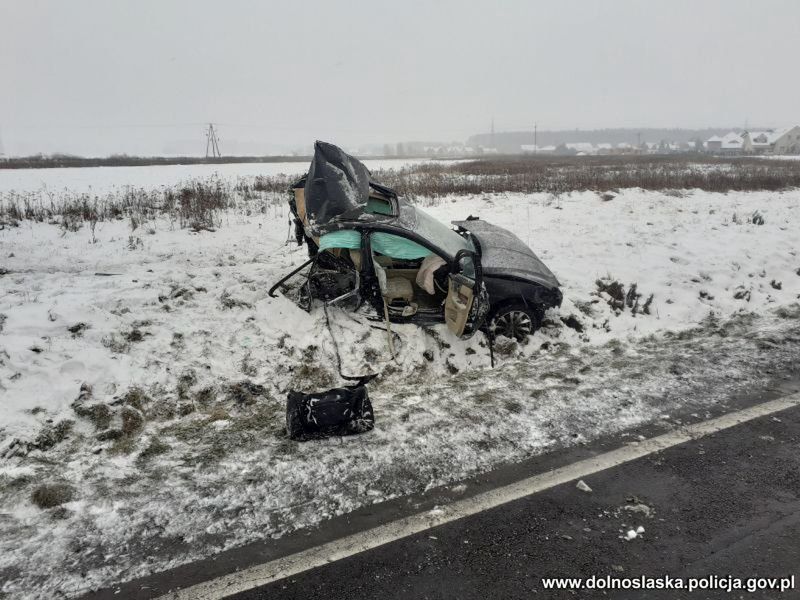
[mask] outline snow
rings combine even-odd
[[[149,166],[115,167],[20,169],[0,169],[0,193],[14,190],[18,192],[33,191],[44,189],[54,192],[67,189],[75,193],[104,193],[122,189],[129,186],[135,188],[157,188],[175,185],[189,180],[206,179],[212,176],[230,179],[283,174],[300,176],[308,170],[308,161],[295,162],[206,164]],[[363,161],[369,170],[392,169],[428,161],[432,159],[367,159]]]
[[[442,326],[395,325],[397,362],[390,360],[384,331],[370,327],[369,314],[330,310],[330,331],[319,306],[307,315],[288,296],[268,297],[269,286],[306,259],[305,249],[286,243],[288,208],[269,199],[255,211],[243,205],[220,215],[220,228],[195,234],[161,218],[132,230],[129,221],[100,222],[94,243],[88,226],[71,233],[51,224],[23,222],[0,233],[0,311],[6,317],[0,336],[0,456],[0,541],[0,591],[15,597],[50,597],[58,590],[69,596],[160,570],[256,540],[276,537],[366,505],[456,482],[497,466],[654,421],[667,429],[677,424],[669,415],[723,404],[731,392],[766,384],[768,374],[794,362],[800,330],[800,226],[800,191],[714,194],[693,190],[667,194],[628,189],[606,203],[593,193],[471,196],[421,201],[427,211],[446,222],[474,214],[512,231],[531,246],[562,282],[565,300],[560,312],[548,314],[545,327],[524,346],[501,338],[495,348],[498,366],[491,371],[484,336],[457,340]],[[345,374],[383,373],[369,388],[376,415],[376,430],[359,436],[304,443],[289,442],[284,431],[284,400],[287,389],[320,390],[338,384],[336,348]],[[72,408],[83,384],[91,387],[91,401],[109,405],[113,428],[120,418],[120,401],[134,387],[146,393],[144,429],[123,441],[98,441],[95,425]],[[651,315],[613,308],[595,284],[601,278],[637,285],[643,299],[654,294]],[[76,491],[62,509],[39,510],[31,501],[31,492],[42,482],[66,482]],[[48,448],[9,453],[13,443],[28,444],[65,419],[75,423],[64,439]],[[228,387],[245,379],[264,387],[263,394],[237,401]],[[563,323],[569,316],[584,328],[581,333]],[[757,209],[766,219],[762,226],[749,219]],[[67,330],[80,322],[89,326],[76,334]]]
[[[629,529],[626,533],[624,537],[625,541],[630,541],[637,538],[641,536],[645,531],[644,527],[639,526],[635,529]]]

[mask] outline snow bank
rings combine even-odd
[[[0,230],[0,385],[0,563],[1,591],[15,596],[48,597],[57,589],[69,595],[182,563],[253,540],[280,535],[364,505],[461,479],[498,465],[656,420],[675,425],[674,412],[723,402],[731,391],[763,383],[770,374],[795,360],[800,332],[799,192],[719,194],[687,192],[675,196],[626,189],[607,203],[595,194],[459,197],[424,203],[432,214],[447,221],[473,214],[513,230],[541,256],[563,283],[565,303],[526,345],[498,340],[499,367],[491,371],[483,335],[457,341],[442,327],[396,326],[398,361],[389,358],[384,331],[363,312],[330,311],[330,330],[321,308],[305,314],[288,297],[269,298],[266,291],[280,276],[305,261],[305,250],[286,243],[288,210],[280,205],[264,213],[228,212],[217,232],[190,233],[158,220],[131,231],[127,222],[99,223],[94,240],[88,227],[73,233],[42,223]],[[382,373],[371,387],[377,429],[361,436],[308,443],[287,440],[282,416],[287,389],[320,390],[338,383],[336,348],[345,374]],[[619,306],[595,282],[604,277],[653,298],[649,315]],[[73,497],[57,508],[41,509],[31,502],[32,492],[43,482],[68,485]],[[762,226],[751,222],[755,210],[764,217]]]

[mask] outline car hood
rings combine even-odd
[[[555,276],[549,269],[535,254],[529,247],[510,231],[479,219],[463,221],[454,221],[453,224],[471,233],[477,240],[481,248],[481,264],[484,275],[488,276],[517,278],[532,281],[548,287],[559,287],[560,284]]]

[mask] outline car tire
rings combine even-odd
[[[540,328],[542,319],[540,311],[533,306],[522,303],[514,303],[502,306],[494,311],[489,321],[489,329],[494,338],[501,335],[515,340],[523,343],[527,338]]]

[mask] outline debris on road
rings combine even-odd
[[[645,530],[643,526],[639,526],[635,529],[629,529],[624,536],[625,541],[629,541],[635,539],[643,534]]]

